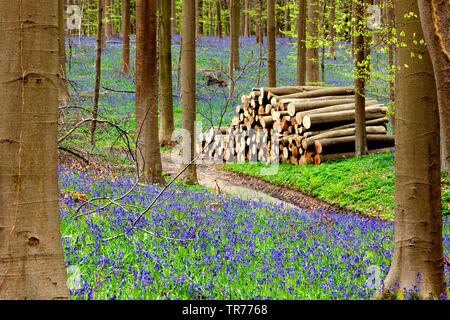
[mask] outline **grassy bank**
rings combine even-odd
[[[227,164],[222,167],[225,169],[259,177],[275,184],[290,187],[337,205],[343,206],[385,219],[393,219],[394,213],[395,174],[394,167],[394,154],[390,153],[374,154],[358,158],[352,158],[324,163],[319,166],[310,165],[298,166],[287,164],[280,164],[277,175],[261,175],[260,172],[264,165],[260,164],[241,163]],[[449,214],[448,203],[450,199],[450,185],[448,179],[443,174],[442,181],[442,192],[443,214]]]

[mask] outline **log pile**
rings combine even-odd
[[[288,86],[269,88],[255,88],[247,95],[242,96],[241,100],[242,104],[236,107],[236,115],[228,128],[212,128],[201,135],[200,140],[204,142],[196,147],[200,148],[207,146],[204,159],[229,162],[259,161],[265,163],[278,161],[301,165],[306,164],[319,164],[326,161],[348,157],[353,157],[355,152],[355,103],[353,87]],[[375,100],[365,99],[367,140],[369,153],[394,146],[394,137],[387,134],[387,108]]]

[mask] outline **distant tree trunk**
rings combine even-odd
[[[434,74],[437,87],[437,96],[439,105],[441,132],[441,143],[442,169],[449,170],[450,166],[450,22],[449,18],[450,8],[450,2],[443,0],[435,0],[427,1],[419,0],[418,3],[421,18],[421,22],[427,47],[433,64]]]
[[[100,24],[98,24],[98,15],[97,18],[97,28],[100,28],[100,31],[102,33],[101,40],[101,48],[102,50],[106,49],[106,41],[107,39],[106,32],[107,34],[106,29],[104,21],[106,14],[105,15],[106,7],[106,0],[100,0],[98,1],[97,2],[97,9],[98,11],[101,6],[101,10],[102,14],[101,19],[102,23]],[[98,38],[98,33],[99,31],[97,31],[97,36]],[[70,33],[69,36],[70,38]]]
[[[240,4],[238,0],[230,0],[230,24],[231,22],[230,29],[230,51],[228,67],[229,79],[229,99],[233,99],[232,98],[234,91],[234,71],[235,69],[234,64],[236,60],[234,56],[235,56],[236,52],[235,48],[236,44],[235,38],[238,37],[237,30],[235,23],[236,20],[235,17],[237,13],[236,7]]]
[[[355,49],[355,68],[356,72],[355,77],[355,149],[355,155],[359,157],[368,153],[366,129],[365,110],[365,85],[366,69],[363,63],[365,59],[364,26],[364,4],[358,1],[354,7],[355,25],[354,34],[355,40],[354,39]]]
[[[182,101],[182,127],[189,136],[183,135],[183,158],[185,164],[191,163],[195,156],[195,129],[196,107],[196,81],[195,36],[195,0],[183,0],[182,5],[182,67],[182,87],[181,91]],[[196,166],[195,162],[187,168],[182,177],[188,183],[198,183]]]
[[[322,21],[323,29],[322,45],[321,52],[322,50],[321,59],[321,81],[324,85],[325,83],[325,46],[327,39],[327,29],[326,8],[327,0],[322,0],[322,6],[321,10],[320,19]]]
[[[263,44],[263,29],[262,22],[263,4],[263,0],[255,0],[257,1],[259,5],[258,5],[256,29],[256,43],[259,44]]]
[[[306,10],[306,0],[298,0],[298,4],[299,12],[297,22],[298,31],[297,46],[297,85],[301,86],[305,85],[306,73],[306,42],[305,44],[306,38],[306,17],[307,19]]]
[[[160,147],[158,136],[158,87],[157,64],[157,39],[156,0],[136,0],[136,22],[137,26],[136,35],[136,157],[138,161],[139,169],[139,173],[143,174],[142,181],[149,182],[163,183]]]
[[[244,36],[249,37],[250,35],[250,25],[249,20],[250,0],[245,0],[244,3]]]
[[[213,9],[214,7],[214,3],[215,2],[211,1],[209,3],[209,10],[208,14],[209,18],[209,23],[208,34],[210,37],[214,36],[214,13]]]
[[[197,24],[199,28],[199,36],[204,36],[204,31],[203,14],[203,0],[198,0],[198,17]]]
[[[111,0],[111,17],[110,21],[112,34],[112,37],[118,37],[118,34],[116,28],[116,17],[119,16],[119,12],[115,11],[119,8],[119,4],[118,2],[116,6],[116,0]]]
[[[112,27],[112,0],[104,0],[105,2],[105,19],[106,17],[104,24],[105,22],[105,31],[106,39],[108,39],[112,37],[112,32],[113,34]]]
[[[276,87],[276,45],[275,32],[276,34],[275,25],[275,4],[274,0],[267,0],[267,46],[268,54],[267,58],[268,72],[268,87]]]
[[[105,0],[98,0],[97,17],[97,37],[96,60],[95,64],[96,76],[95,83],[93,104],[92,115],[92,119],[95,119],[91,123],[90,141],[91,145],[95,145],[95,133],[97,124],[95,120],[97,119],[98,111],[99,93],[101,77],[101,63],[103,31],[103,12],[104,8],[103,1]]]
[[[59,32],[58,35],[59,42],[58,40],[59,46],[59,59],[60,63],[59,68],[59,72],[58,72],[60,80],[59,93],[59,100],[66,101],[70,99],[70,95],[68,87],[66,69],[66,64],[65,37],[65,33],[64,28],[66,20],[64,18],[64,0],[58,0],[58,28]]]
[[[442,231],[440,172],[439,141],[439,117],[433,66],[425,44],[421,44],[415,40],[424,38],[419,18],[404,16],[410,12],[419,13],[417,2],[410,0],[397,0],[395,4],[395,15],[397,32],[406,35],[401,39],[406,45],[397,47],[396,58],[398,68],[396,82],[396,110],[397,118],[395,141],[395,219],[394,252],[389,273],[384,281],[384,294],[389,295],[389,287],[393,290],[411,289],[417,284],[420,298],[427,299],[432,294],[435,299],[446,293],[444,273]],[[422,53],[422,60],[411,56],[411,52]]]
[[[123,43],[123,47],[122,58],[123,56],[122,65],[122,73],[127,76],[130,72],[130,41],[129,37],[130,31],[130,0],[123,0],[122,7],[122,17]]]
[[[58,1],[22,1],[0,0],[0,25],[3,33],[0,39],[0,242],[0,300],[41,300],[70,299],[61,238],[59,209],[57,137],[58,133],[58,75],[60,67],[58,44]]]
[[[355,34],[357,26],[356,25],[356,13],[357,7],[356,9],[357,1],[359,0],[352,0],[351,7],[351,50],[352,57],[355,57]]]
[[[177,27],[176,6],[176,2],[175,0],[171,0],[171,21],[172,31],[172,35],[177,35]]]
[[[335,60],[335,47],[334,43],[335,41],[336,31],[334,27],[335,21],[335,12],[336,14],[335,0],[330,0],[330,4],[329,23],[329,34],[330,38],[329,53],[331,58]]]
[[[307,32],[307,39],[309,39],[310,45],[306,50],[306,83],[317,83],[319,80],[319,65],[318,42],[318,37],[319,15],[321,8],[320,4],[320,0],[309,0],[308,3],[308,9]]]
[[[217,24],[217,35],[220,39],[221,38],[223,37],[222,26],[221,11],[221,7],[220,0],[216,0],[216,6]]]
[[[160,6],[160,16],[161,22],[160,26],[159,61],[159,80],[161,88],[160,93],[160,143],[164,144],[170,142],[172,134],[174,130],[173,108],[172,85],[172,65],[171,42],[171,25],[170,21],[171,15],[171,0],[159,0]]]
[[[230,0],[234,2],[234,7],[235,5],[234,11],[235,13],[232,20],[230,16],[230,21],[232,21],[232,28],[234,28],[234,34],[231,38],[234,43],[233,48],[234,51],[233,56],[233,66],[235,70],[239,70],[240,68],[240,55],[239,48],[240,20],[241,22],[240,15],[240,1],[232,0]],[[231,2],[230,4],[230,9],[231,7]]]
[[[86,8],[87,16],[87,27],[86,25],[87,36],[90,36],[90,30],[91,26],[90,21],[90,10],[91,6],[90,4],[90,0],[87,0],[87,10]]]
[[[285,33],[284,37],[287,37],[287,34],[290,30],[290,13],[289,4],[290,0],[285,0],[284,6],[285,5],[284,23],[284,30],[286,34]]]

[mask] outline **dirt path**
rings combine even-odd
[[[372,219],[378,219],[378,218],[361,213],[320,200],[288,187],[276,185],[256,177],[220,169],[220,165],[215,165],[199,164],[197,168],[198,179],[200,184],[208,188],[214,189],[217,184],[222,192],[245,199],[251,199],[260,198],[265,201],[276,203],[291,207],[304,208],[308,210],[315,210],[322,209],[327,212],[333,212],[343,214],[350,214]],[[163,170],[168,174],[173,175],[179,172],[180,167],[172,162],[170,156],[166,153],[162,155]]]

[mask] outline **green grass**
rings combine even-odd
[[[357,158],[345,159],[324,163],[319,166],[311,165],[297,166],[289,164],[280,164],[277,175],[261,175],[260,171],[264,164],[237,163],[223,165],[224,169],[262,178],[262,179],[278,185],[288,186],[331,203],[342,206],[384,219],[393,219],[395,204],[394,197],[395,185],[394,156],[392,153],[374,154]],[[449,214],[448,203],[450,199],[450,185],[447,177],[443,175],[442,180],[442,198],[443,214]]]

